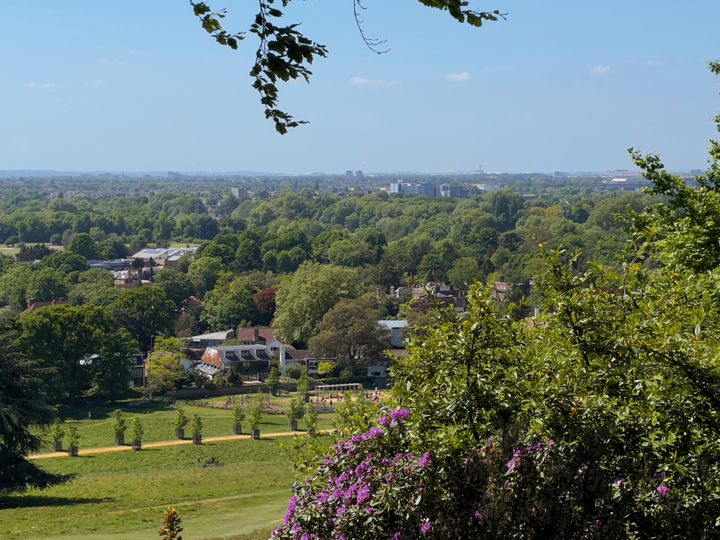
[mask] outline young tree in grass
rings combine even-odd
[[[132,431],[133,435],[132,444],[132,448],[137,451],[141,450],[142,438],[144,433],[144,429],[142,424],[139,418],[135,417],[132,422]]]
[[[159,530],[159,534],[162,540],[182,540],[181,532],[183,531],[183,527],[181,525],[182,521],[178,512],[170,505],[164,513],[162,526]]]
[[[233,410],[232,416],[233,422],[233,434],[242,434],[242,423],[245,418],[245,414],[240,405],[241,404],[236,404]]]
[[[62,443],[65,433],[62,422],[59,418],[56,418],[51,428],[50,433],[53,443],[53,447],[55,451],[62,451]]]
[[[263,406],[263,400],[262,396],[257,396],[252,403],[249,411],[248,420],[252,436],[254,439],[258,439],[260,435],[259,427],[262,414]]]
[[[279,391],[280,386],[279,375],[277,368],[272,368],[270,372],[269,376],[266,382],[268,390],[272,395],[277,396]]]
[[[297,399],[292,399],[286,411],[286,415],[289,420],[289,426],[291,430],[297,430],[297,422],[302,416],[303,409],[303,405],[299,398]]]
[[[196,445],[202,444],[202,431],[203,425],[201,417],[197,414],[194,414],[191,428],[192,430],[192,436],[193,444],[198,444]]]
[[[77,427],[76,422],[68,422],[67,427],[67,432],[68,454],[71,456],[78,456],[78,445],[80,438]]]
[[[304,416],[306,425],[307,432],[311,437],[315,437],[317,434],[318,414],[316,408],[312,403],[305,404],[305,412]]]
[[[311,386],[310,379],[307,372],[303,372],[298,380],[297,385],[297,393],[302,402],[307,402],[309,393]]]
[[[182,405],[178,405],[176,411],[176,415],[173,424],[175,428],[176,434],[177,439],[183,439],[185,435],[185,428],[189,420]]]
[[[123,411],[117,408],[112,414],[112,428],[114,433],[116,445],[124,445],[124,438],[127,427],[126,421],[123,415]]]

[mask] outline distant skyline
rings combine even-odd
[[[280,137],[264,116],[248,76],[255,45],[250,34],[237,54],[219,47],[200,28],[186,0],[126,0],[122,2],[35,0],[3,0],[0,4],[0,60],[4,83],[0,88],[0,169],[83,171],[262,171],[292,174],[362,170],[368,172],[468,172],[476,170],[515,172],[590,171],[632,168],[627,147],[658,153],[672,171],[706,167],[708,139],[717,135],[712,119],[720,110],[720,81],[709,73],[706,62],[719,57],[720,1],[696,0],[681,5],[667,0],[584,2],[569,0],[538,0],[526,3],[486,0],[473,3],[480,9],[502,9],[509,19],[477,29],[458,24],[442,13],[422,6],[415,0],[366,0],[365,24],[368,34],[388,39],[389,53],[379,56],[365,49],[352,18],[351,2],[310,0],[291,4],[287,21],[300,21],[305,34],[328,46],[331,55],[314,63],[311,84],[293,83],[281,86],[281,107],[309,124]],[[228,28],[246,29],[254,6],[228,0],[214,0],[213,7],[228,7]]]

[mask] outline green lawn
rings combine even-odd
[[[293,483],[292,467],[279,442],[272,440],[245,440],[144,450],[140,452],[123,452],[72,458],[66,457],[44,460],[38,464],[49,472],[76,475],[73,480],[55,487],[0,498],[0,536],[4,539],[106,539],[123,540],[156,538],[164,509],[171,504],[182,514],[184,539],[245,539],[266,538],[282,517]],[[197,462],[212,457],[219,459],[224,466],[203,468]]]
[[[135,415],[141,418],[144,429],[143,442],[152,442],[176,439],[173,421],[177,412],[168,403],[159,401],[145,402],[136,400],[107,405],[82,407],[66,407],[60,409],[61,418],[78,420],[78,431],[81,437],[79,447],[83,449],[112,446],[114,439],[110,416],[116,408],[124,409],[127,423],[126,441],[130,440],[130,424]],[[232,435],[232,410],[198,406],[193,404],[198,402],[189,401],[185,403],[185,414],[191,419],[194,414],[199,414],[203,422],[203,437]],[[261,433],[284,432],[289,430],[288,418],[283,414],[263,414],[260,426]],[[331,428],[332,414],[320,414],[318,419],[319,429]],[[291,397],[272,398],[271,404],[284,409]],[[250,428],[245,421],[242,428],[246,434]],[[190,423],[186,428],[186,437],[190,438]],[[298,424],[299,429],[304,430],[304,423],[301,419]],[[211,400],[218,402],[226,402],[226,397]],[[51,451],[49,440],[45,450]],[[240,396],[234,398],[239,401]]]
[[[15,246],[8,246],[4,244],[0,244],[0,254],[8,256],[12,256],[16,255],[20,251],[19,247]],[[51,250],[60,251],[64,250],[63,246],[52,245],[48,243],[26,242],[25,241],[25,245],[29,247],[36,245],[43,244]]]

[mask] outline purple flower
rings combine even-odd
[[[300,536],[300,540],[310,540],[310,536],[306,533],[303,533],[301,537]]]
[[[421,458],[420,459],[418,463],[421,468],[424,468],[432,464],[432,461],[431,456],[429,452],[425,452]]]
[[[421,533],[426,534],[432,529],[432,523],[428,520],[427,520],[421,525],[420,529]]]
[[[533,448],[535,452],[542,452],[544,449],[544,447],[542,443],[539,442],[535,444]]]
[[[396,531],[391,538],[391,540],[401,540],[402,536],[401,532],[400,531]]]
[[[389,418],[386,416],[381,416],[379,420],[380,425],[387,427],[390,425],[390,418]]]
[[[393,484],[394,482],[394,475],[391,473],[390,473],[386,475],[385,480],[387,484]]]
[[[366,439],[370,439],[382,437],[384,433],[380,428],[376,427],[372,427],[367,433],[366,431],[365,437]]]
[[[480,509],[474,512],[474,517],[478,522],[482,522],[484,518],[484,510]]]
[[[508,472],[511,472],[519,468],[520,464],[520,460],[518,456],[515,456],[509,460],[506,464],[507,468],[508,468]]]
[[[602,527],[603,523],[604,522],[600,519],[595,519],[592,524],[599,528]]]
[[[337,514],[340,516],[344,516],[344,515],[346,512],[346,508],[341,506],[337,508]]]
[[[337,536],[337,540],[346,540],[347,538],[346,534],[345,533],[341,531],[342,532],[339,532]]]
[[[550,439],[549,441],[548,439],[547,445],[548,447],[552,447],[556,445],[556,441],[554,439]]]
[[[371,496],[371,490],[369,486],[363,485],[357,492],[357,501],[358,505],[363,504],[369,500]]]
[[[324,492],[319,493],[317,498],[319,503],[323,505],[327,503],[329,499],[329,494],[328,496],[327,492],[323,491]]]
[[[491,448],[494,446],[493,437],[491,436],[487,438],[485,443],[486,447]]]
[[[655,472],[652,476],[652,479],[656,481],[660,481],[665,479],[666,477],[667,476],[663,473],[659,472]]]
[[[616,487],[620,487],[626,483],[626,481],[624,477],[618,476],[616,477],[615,477],[612,483],[612,486],[618,488]]]
[[[661,484],[656,488],[656,492],[662,497],[663,497],[667,496],[670,491],[670,490],[665,484]]]
[[[410,410],[405,408],[395,409],[395,410],[391,411],[391,419],[395,421],[400,421],[408,419],[411,415]]]

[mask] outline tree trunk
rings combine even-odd
[[[295,418],[291,419],[290,420],[290,428],[292,431],[296,431],[298,429],[298,425],[297,419],[293,419]]]
[[[198,434],[193,436],[193,444],[197,445],[201,445],[202,443],[202,435],[200,434]]]
[[[72,457],[77,457],[78,455],[79,449],[78,451],[78,446],[70,446],[68,450],[68,455]]]
[[[185,433],[184,428],[176,428],[176,435],[177,439],[182,439],[185,437]]]
[[[240,424],[238,424],[233,426],[233,432],[235,435],[239,435],[242,434],[242,425]]]
[[[142,448],[142,443],[138,441],[139,442],[133,442],[132,445],[132,450],[135,451],[140,451]]]
[[[63,447],[62,440],[56,440],[58,441],[54,441],[54,451],[59,452],[63,451]]]
[[[252,438],[256,440],[260,439],[260,429],[258,428],[253,428],[252,431]]]
[[[115,441],[116,445],[124,445],[124,434],[120,433],[116,434],[115,435]]]
[[[307,434],[312,437],[316,436],[315,435],[315,431],[312,427],[308,427],[307,430]]]

